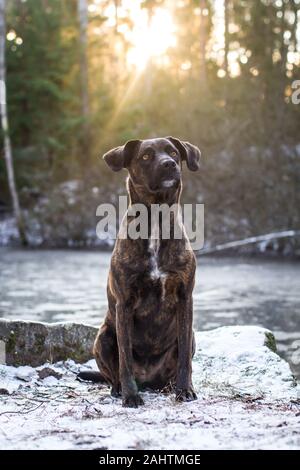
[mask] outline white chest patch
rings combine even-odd
[[[150,277],[153,279],[160,279],[163,275],[163,274],[160,270],[158,264],[158,257],[160,245],[159,232],[159,228],[158,224],[154,224],[151,229],[151,236],[149,242],[150,264]]]

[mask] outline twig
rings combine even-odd
[[[27,414],[36,410],[44,404],[44,402],[42,402],[34,408],[28,409],[30,410],[22,411],[5,411],[0,413],[0,417],[1,415],[10,414]]]

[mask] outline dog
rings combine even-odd
[[[117,238],[111,259],[107,290],[108,304],[108,312],[95,340],[93,352],[100,372],[80,372],[79,378],[85,380],[102,381],[111,385],[111,395],[115,397],[122,396],[122,404],[126,407],[137,407],[144,404],[139,390],[175,391],[176,401],[189,401],[197,399],[192,382],[192,359],[195,349],[194,333],[192,328],[193,318],[193,306],[192,295],[195,277],[196,261],[178,214],[175,213],[171,223],[173,227],[177,225],[182,228],[183,238],[161,239],[163,221],[159,219],[158,236],[154,241],[151,235],[153,228],[150,221],[149,239]],[[182,187],[182,165],[184,161],[190,171],[199,170],[201,152],[196,146],[172,137],[142,140],[131,140],[124,145],[108,151],[103,157],[108,166],[115,172],[124,169],[128,170],[127,188],[129,195],[129,207],[134,204],[144,204],[149,212],[152,204],[166,204],[170,207],[174,204],[179,204]],[[126,215],[123,220],[121,230],[126,229],[130,220],[135,216]]]

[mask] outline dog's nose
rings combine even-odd
[[[173,168],[177,167],[176,166],[176,162],[174,160],[170,159],[167,159],[162,162],[162,167],[166,169]]]

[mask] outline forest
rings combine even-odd
[[[202,153],[201,170],[194,174],[185,171],[183,201],[204,203],[205,207],[205,233],[207,246],[274,232],[299,229],[300,219],[300,107],[297,90],[300,86],[300,0],[9,0],[1,3],[1,39],[4,45],[2,68],[6,69],[6,93],[9,129],[2,128],[3,144],[9,135],[23,234],[23,242],[37,246],[93,246],[101,244],[96,237],[96,207],[103,202],[115,202],[118,196],[125,193],[125,173],[112,174],[101,159],[104,152],[130,139],[172,135],[198,145]],[[0,222],[4,244],[13,241],[16,232],[11,221],[14,205],[12,199],[2,143],[0,165]],[[299,251],[299,241],[276,242],[271,248],[288,254]]]

